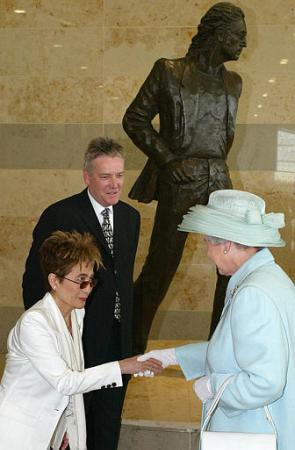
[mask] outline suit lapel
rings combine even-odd
[[[120,202],[119,203],[113,206],[114,222],[114,258],[118,254],[122,255],[122,257],[125,253],[126,243],[125,244],[127,233],[125,232],[126,224],[124,214],[123,214]]]

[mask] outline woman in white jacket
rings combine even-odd
[[[82,394],[95,389],[112,388],[122,386],[121,374],[126,373],[130,374],[145,370],[160,371],[161,364],[152,359],[144,363],[136,361],[136,357],[100,365],[84,370],[81,336],[85,302],[95,283],[93,269],[101,265],[100,254],[91,235],[57,231],[45,240],[40,250],[41,262],[48,288],[48,292],[45,297],[23,314],[9,334],[7,360],[0,388],[0,448],[12,450],[30,450],[65,449],[69,444],[70,450],[86,450],[86,437],[83,398]]]

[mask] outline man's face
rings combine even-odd
[[[240,20],[232,23],[229,27],[228,31],[225,32],[221,43],[221,50],[223,54],[224,61],[238,60],[243,48],[247,46],[246,38],[247,34],[246,24],[244,20]]]
[[[91,162],[88,170],[83,170],[83,177],[85,182],[88,187],[91,194],[96,200],[99,203],[103,206],[115,205],[119,200],[122,189],[124,176],[124,159],[119,156],[100,156]]]

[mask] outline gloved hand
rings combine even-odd
[[[159,360],[162,364],[163,368],[165,368],[169,366],[169,365],[173,365],[178,364],[175,353],[175,348],[167,348],[169,349],[157,350],[153,350],[149,352],[139,356],[137,359],[139,361],[144,361],[150,358],[153,358]]]
[[[213,398],[213,394],[211,390],[210,380],[209,376],[205,376],[195,381],[193,385],[193,389],[198,398],[204,403],[208,400],[212,398]]]

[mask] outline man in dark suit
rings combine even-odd
[[[99,274],[99,283],[90,296],[86,306],[83,336],[85,366],[89,367],[130,356],[132,351],[133,274],[134,262],[138,243],[140,222],[139,213],[129,205],[119,200],[123,184],[124,172],[124,160],[122,147],[112,139],[98,138],[91,141],[86,151],[83,175],[88,188],[80,193],[49,206],[42,214],[33,232],[33,241],[27,261],[23,281],[23,294],[25,307],[28,308],[41,299],[45,292],[38,254],[41,243],[55,230],[88,232],[95,236],[102,258],[104,267]],[[113,450],[117,449],[121,420],[121,414],[128,381],[126,379],[122,388],[108,389],[91,392],[85,396],[85,402],[87,433],[87,450]]]
[[[207,204],[210,192],[232,187],[226,161],[227,155],[233,142],[237,109],[242,87],[242,80],[238,74],[227,70],[224,65],[226,61],[237,60],[246,44],[246,28],[243,11],[231,3],[223,2],[212,6],[202,18],[186,56],[178,59],[163,59],[158,60],[132,103],[128,108],[123,119],[123,127],[136,146],[148,156],[148,160],[143,170],[129,194],[131,198],[146,203],[157,200],[158,204],[148,254],[141,273],[135,283],[134,300],[134,339],[136,351],[142,353],[145,349],[150,328],[157,309],[168,289],[181,259],[187,235],[177,231],[177,226],[181,223],[183,215],[195,204]],[[217,324],[223,304],[223,300],[227,279],[219,275],[215,297],[211,333]],[[152,121],[158,113],[160,124],[159,132],[153,127]]]

